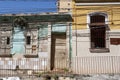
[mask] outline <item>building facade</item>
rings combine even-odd
[[[47,71],[57,69],[61,69],[68,68],[69,63],[68,62],[70,46],[69,36],[71,36],[69,30],[70,32],[70,24],[72,20],[71,15],[67,14],[61,14],[59,15],[58,13],[52,14],[53,13],[49,14],[25,14],[19,15],[21,14],[11,15],[1,15],[0,18],[0,69],[2,70],[7,69],[5,70],[11,69],[9,70],[14,70],[19,68],[21,70],[36,70],[41,71],[39,70]],[[59,60],[59,65],[58,63]]]
[[[97,1],[91,0],[73,0],[72,6],[73,8],[72,13],[73,17],[72,30],[72,54],[73,60],[72,64],[73,72],[82,74],[97,73],[118,73],[120,72],[119,68],[120,64],[119,65],[120,55],[120,14],[120,0],[95,0]],[[76,65],[75,66],[77,60],[78,64]],[[77,68],[78,70],[75,69]]]

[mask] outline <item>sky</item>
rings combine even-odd
[[[50,12],[56,12],[56,0],[0,0],[0,14],[4,14],[7,13],[5,14],[14,13],[12,14],[17,13],[35,13]]]

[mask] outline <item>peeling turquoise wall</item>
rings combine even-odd
[[[65,24],[61,24],[63,23],[59,24],[61,23],[56,24],[58,23],[52,25],[52,32],[66,32],[66,29],[67,25]]]
[[[22,54],[20,53],[25,53],[25,45],[24,47],[25,43],[25,40],[24,31],[19,28],[21,27],[14,27],[13,37],[12,44],[12,48],[11,53],[13,54],[17,53]]]
[[[38,36],[40,38],[38,39],[43,38],[48,36],[48,24],[44,24],[39,26],[39,31]]]
[[[25,53],[25,41],[24,30],[21,30],[20,27],[14,27],[13,36],[12,44],[12,48],[11,53],[13,54],[17,53],[20,54]],[[48,36],[48,24],[42,24],[37,26],[39,27],[38,34],[38,38],[39,40],[43,38],[47,38]],[[67,24],[61,23],[54,23],[56,24],[52,24],[52,32],[56,32],[65,33],[67,28]]]
[[[66,29],[67,25],[66,24],[60,23],[54,23],[56,24],[52,24],[52,32],[60,32],[65,33],[67,28]],[[42,24],[44,25],[40,25],[39,28],[39,34],[38,37],[39,35],[39,39],[42,38],[49,36],[48,35],[48,24]]]

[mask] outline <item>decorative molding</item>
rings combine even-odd
[[[120,5],[120,2],[109,2],[105,3],[77,3],[74,5],[79,6],[96,6],[109,5]]]

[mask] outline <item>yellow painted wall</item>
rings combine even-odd
[[[72,24],[73,27],[71,28],[76,29],[87,29],[87,14],[95,12],[102,12],[108,14],[108,22],[110,29],[120,29],[120,6],[116,5],[111,5],[113,6],[108,5],[104,6],[106,5],[102,6],[75,6],[75,2],[73,2],[73,8],[72,12],[73,18],[73,26]]]

